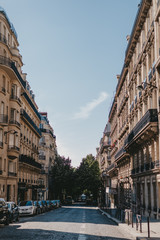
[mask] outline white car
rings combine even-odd
[[[19,210],[19,212],[20,216],[29,215],[35,215],[36,213],[37,207],[35,206],[33,201],[21,201],[18,206]]]

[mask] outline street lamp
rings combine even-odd
[[[137,86],[137,89],[140,90],[140,91],[145,89],[145,85],[147,85],[154,88],[158,88],[156,86],[151,84],[152,83],[142,82],[141,84]]]

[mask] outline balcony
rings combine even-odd
[[[13,119],[10,119],[9,124],[11,124],[15,125],[20,128],[20,124],[17,120]]]
[[[129,154],[125,152],[127,151],[122,147],[115,155],[115,161],[118,162],[123,159],[129,156]]]
[[[8,158],[14,160],[12,159],[18,158],[19,154],[19,149],[20,151],[19,147],[18,147],[14,145],[8,145]]]
[[[107,173],[109,173],[114,170],[115,170],[116,166],[115,162],[114,164],[113,162],[106,170]]]
[[[30,98],[25,91],[22,95],[23,96],[24,96],[27,101],[35,113],[39,119],[40,121],[41,119],[41,118],[39,113],[35,106]]]
[[[51,135],[54,139],[56,137],[51,130],[43,128],[40,128],[41,133],[42,132],[51,134]]]
[[[8,176],[15,177],[17,177],[17,173],[13,172],[8,172]]]
[[[147,172],[150,171],[154,171],[158,170],[158,172],[160,168],[160,164],[159,160],[151,162],[150,162],[142,164],[142,165],[132,169],[131,172],[132,175],[138,174],[142,174]]]
[[[15,74],[19,81],[25,89],[26,87],[26,83],[21,76],[16,67],[14,63],[15,62],[13,62],[8,58],[5,57],[1,55],[0,58],[0,65],[3,65],[8,67],[12,69],[13,72],[10,72],[13,78],[15,76],[13,75]],[[14,72],[14,74],[12,73]]]
[[[30,117],[23,108],[22,110],[21,108],[21,115],[22,117],[26,122],[27,123],[31,126],[35,133],[40,137],[41,135],[41,131],[40,130],[33,121]]]
[[[8,115],[2,114],[0,114],[0,124],[8,124]]]
[[[20,105],[21,103],[21,101],[19,97],[15,95],[12,94],[10,97],[10,100],[17,101]]]
[[[129,145],[130,145],[136,140],[139,138],[140,141],[142,136],[143,136],[143,143],[144,141],[144,137],[146,140],[149,139],[158,131],[158,118],[157,109],[149,109],[141,119],[136,125],[126,138],[124,144],[126,149]]]
[[[109,147],[110,147],[110,143],[108,142],[103,142],[101,146],[100,152],[102,153],[103,151]]]
[[[41,164],[35,161],[32,157],[25,155],[20,155],[19,160],[20,163],[24,163],[36,168],[41,169]]]

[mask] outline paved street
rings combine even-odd
[[[11,224],[8,226],[0,225],[0,239],[7,240],[20,240],[24,239],[31,240],[31,239],[38,240],[43,240],[41,239],[50,240],[54,239],[57,240],[102,240],[106,239],[110,240],[114,239],[118,240],[125,239],[131,239],[128,232],[127,236],[125,233],[121,231],[117,225],[105,216],[100,213],[97,209],[92,207],[76,206],[64,206],[64,207],[54,210],[50,212],[39,215],[32,217],[26,217],[20,218],[20,222]]]

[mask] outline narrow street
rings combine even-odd
[[[50,240],[54,239],[57,240],[99,240],[108,239],[112,240],[131,239],[129,235],[128,237],[125,232],[120,232],[119,227],[115,225],[116,224],[104,216],[94,207],[76,206],[64,206],[64,207],[39,215],[31,217],[26,217],[20,218],[20,221],[9,225],[9,226],[0,225],[0,239],[7,240],[32,240],[30,239],[39,240],[43,240],[41,239]]]

